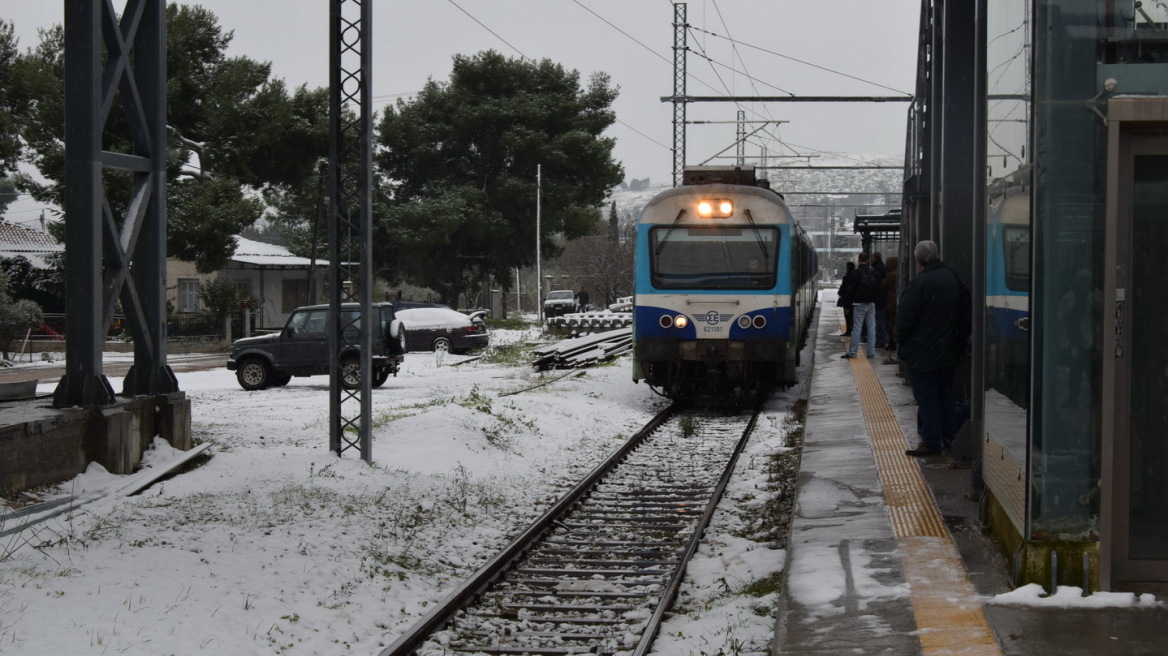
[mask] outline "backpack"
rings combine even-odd
[[[860,275],[855,296],[855,302],[860,303],[871,303],[875,302],[879,294],[879,281],[876,275],[876,271],[870,265],[864,265],[858,269]]]

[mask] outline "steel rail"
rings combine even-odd
[[[735,447],[718,483],[713,492],[705,510],[695,528],[678,566],[661,596],[653,614],[646,626],[636,649],[632,652],[633,656],[643,656],[647,654],[658,633],[666,612],[670,609],[683,581],[688,564],[696,551],[733,473],[738,459],[750,437],[757,422],[757,418],[761,410],[761,404],[753,409],[750,419]]]
[[[442,602],[388,647],[380,652],[378,656],[409,656],[433,634],[444,626],[454,614],[505,574],[511,565],[521,557],[523,553],[602,478],[638,446],[677,410],[677,404],[671,404],[654,417],[619,449],[568,492],[537,520],[497,555],[486,563]]]

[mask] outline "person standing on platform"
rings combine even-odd
[[[875,304],[880,292],[878,273],[870,266],[868,253],[862,252],[858,256],[859,266],[847,277],[853,279],[853,330],[848,351],[840,357],[846,358],[856,358],[862,334],[867,336],[866,354],[869,359],[873,359],[875,355],[876,334],[875,313]],[[849,281],[845,277],[845,285]]]
[[[960,283],[956,275],[940,261],[936,242],[926,240],[918,243],[913,251],[918,273],[908,284],[898,302],[895,333],[900,359],[909,375],[913,394],[918,406],[917,417],[918,447],[906,451],[906,455],[917,457],[939,454],[950,444],[956,431],[956,415],[953,396],[954,370],[958,360],[956,317],[960,293]]]
[[[847,337],[851,337],[853,325],[852,306],[852,289],[849,281],[849,277],[855,269],[855,264],[849,260],[846,264],[846,271],[841,283],[838,294],[837,306],[843,308],[845,319],[845,332],[840,336]]]
[[[887,344],[881,344],[894,354],[897,349],[895,334],[897,315],[898,287],[898,257],[894,255],[887,259],[887,274],[881,283],[881,288],[884,299],[884,318],[887,329]]]

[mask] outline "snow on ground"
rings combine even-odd
[[[1031,583],[1006,593],[998,594],[988,600],[991,604],[1038,607],[1073,608],[1157,607],[1162,604],[1150,593],[1137,594],[1128,592],[1112,592],[1100,591],[1084,596],[1082,588],[1075,586],[1059,586],[1054,594],[1050,594],[1039,584]]]
[[[134,497],[109,496],[0,540],[0,654],[377,654],[587,472],[666,404],[647,387],[631,383],[628,359],[578,372],[533,372],[522,357],[505,359],[506,347],[538,338],[533,331],[492,331],[493,346],[482,359],[452,367],[464,358],[449,354],[409,353],[401,373],[373,392],[373,465],[364,464],[352,450],[339,459],[328,450],[328,381],[325,377],[296,378],[286,387],[245,393],[227,369],[177,373],[180,386],[192,400],[192,432],[197,442],[211,442],[213,456],[201,466],[156,484]],[[762,422],[692,567],[677,615],[668,623],[655,651],[661,654],[765,653],[773,625],[774,592],[754,585],[782,570],[784,554],[751,537],[765,494],[768,455],[786,448],[788,397],[778,397]],[[43,495],[43,499],[108,491],[125,483],[93,464],[85,474]],[[158,439],[143,465],[149,468],[176,455]],[[41,383],[40,393],[50,393],[56,383]]]

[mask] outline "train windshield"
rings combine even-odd
[[[658,289],[733,290],[744,289],[765,290],[776,286],[779,231],[773,227],[687,227],[673,229],[669,226],[660,226],[650,230],[651,277],[653,286]]]

